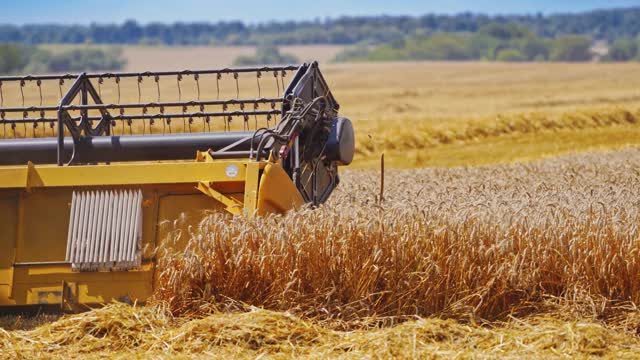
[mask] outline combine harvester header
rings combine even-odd
[[[196,225],[206,211],[223,211],[242,216],[282,213],[307,203],[317,205],[325,202],[339,182],[337,166],[350,164],[354,153],[354,133],[350,120],[338,116],[339,107],[315,62],[298,66],[286,66],[189,71],[0,77],[0,306],[51,305],[68,310],[76,309],[78,304],[102,304],[114,299],[144,301],[152,294],[156,259],[153,250],[171,231],[157,225],[164,220],[186,219],[186,224]],[[255,88],[251,97],[242,98],[246,83]],[[58,94],[54,98],[47,95],[51,88]],[[171,101],[163,100],[167,92],[173,95]],[[285,79],[290,73],[291,79],[285,88]],[[181,100],[190,94],[195,100]]]

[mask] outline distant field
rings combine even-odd
[[[150,69],[197,69],[230,66],[237,57],[243,55],[252,55],[256,50],[252,47],[137,47],[126,47],[123,54],[128,60],[127,70],[142,71]],[[281,47],[281,52],[293,54],[302,61],[317,60],[322,63],[326,63],[332,60],[343,47],[331,45],[316,45],[312,46],[289,46]]]
[[[487,63],[420,63],[333,64],[325,68],[331,87],[342,106],[342,113],[357,121],[360,166],[373,165],[380,152],[386,152],[388,161],[399,166],[463,165],[531,159],[571,151],[612,148],[640,143],[640,130],[636,124],[640,118],[640,64],[590,64],[539,63],[521,64]]]
[[[218,47],[192,46],[177,46],[173,47],[163,46],[119,46],[128,62],[125,71],[141,71],[162,69],[166,70],[203,69],[230,66],[238,56],[254,54],[256,48],[249,46],[222,46]],[[338,52],[344,49],[344,46],[330,45],[312,45],[286,46],[280,47],[281,52],[293,54],[302,61],[316,60],[322,63],[327,63],[333,60]],[[60,44],[58,45],[44,45],[43,47],[55,52],[77,48],[96,47],[104,49],[113,48],[107,45],[72,45]]]

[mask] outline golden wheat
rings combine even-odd
[[[580,292],[603,297],[613,302],[640,302],[640,246],[637,223],[640,213],[640,198],[634,190],[639,179],[638,151],[634,150],[604,156],[588,155],[533,164],[488,167],[397,171],[387,174],[385,200],[381,204],[377,198],[377,174],[371,171],[348,173],[339,191],[324,208],[303,210],[284,216],[246,219],[214,214],[204,219],[198,229],[178,232],[180,237],[190,237],[186,253],[161,255],[158,300],[168,301],[173,312],[182,313],[197,310],[200,302],[218,302],[226,298],[278,310],[296,309],[304,315],[352,320],[365,316],[456,316],[462,314],[484,319],[499,318],[550,296],[568,296]]]

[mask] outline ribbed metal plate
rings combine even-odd
[[[72,197],[66,256],[66,261],[71,262],[73,268],[81,271],[122,270],[140,267],[141,261],[142,215],[142,192],[138,190],[119,190],[117,191],[103,191],[73,192]]]

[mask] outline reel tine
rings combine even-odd
[[[141,103],[141,84],[143,80],[143,79],[142,75],[138,75],[137,81],[138,97],[138,103]]]
[[[239,80],[238,82],[239,74],[236,72],[233,73],[233,74],[235,81],[236,85],[236,89],[237,93],[236,99],[239,99]]]
[[[157,92],[157,102],[160,102],[161,100],[161,95],[159,82],[160,78],[159,75],[155,75],[154,78],[155,84],[156,82]]]
[[[245,107],[243,102],[242,101],[239,105],[240,107],[240,111],[243,115],[243,129],[244,131],[248,131],[248,117],[244,112],[244,107]]]
[[[227,129],[229,126],[231,121],[231,117],[229,115],[229,118],[222,121],[225,121],[224,126],[224,130],[227,131]],[[223,109],[223,112],[226,112],[228,108],[227,104],[226,103],[222,105]]]
[[[256,74],[256,78],[258,90],[258,98],[262,97],[261,96],[261,86],[260,84],[261,72],[259,69]]]
[[[280,96],[280,86],[278,80],[278,71],[276,70],[275,69],[273,73],[276,84],[277,94],[279,98]]]
[[[22,107],[26,106],[25,105],[24,91],[25,81],[23,78],[20,82],[20,89],[22,101]]]
[[[120,77],[118,76],[115,77],[115,82],[117,85],[117,103],[120,104],[121,100],[121,94],[120,81]]]
[[[282,70],[281,73],[281,77],[282,91],[283,95],[285,91],[285,88],[284,79],[286,75],[286,71],[284,70]]]
[[[46,135],[46,127],[44,117],[45,117],[45,113],[46,112],[42,111],[40,112],[40,116],[42,124],[42,129],[43,137],[47,136]],[[34,124],[37,128],[37,123],[35,123]]]
[[[199,74],[195,73],[194,75],[194,79],[196,83],[197,95],[197,100],[200,101],[200,89],[199,78]]]
[[[123,119],[121,120],[122,124],[122,135],[126,134],[125,133],[125,120]],[[125,113],[125,109],[121,107],[120,110],[120,114],[122,117]]]
[[[144,117],[142,120],[143,128],[142,135],[145,135],[145,132],[146,128],[145,130],[146,124]],[[142,110],[142,114],[145,115],[147,113],[147,109],[145,105]]]
[[[43,104],[42,86],[42,82],[39,78],[36,83],[39,90],[40,104],[41,107]]]
[[[220,96],[220,89],[219,82],[221,78],[221,73],[218,72],[216,75],[216,79],[217,93],[217,98],[215,99],[219,100]]]
[[[104,80],[102,76],[101,75],[98,79],[98,94],[100,98],[102,98],[101,87],[102,83],[103,85]]]
[[[182,114],[183,114],[182,118],[183,122],[183,132],[186,132],[187,125],[186,122],[186,118],[187,106],[185,105],[183,105],[182,110]]]
[[[182,79],[182,74],[178,74],[177,77],[177,78],[178,96],[179,94],[178,99],[179,102],[182,101],[181,98],[182,97],[181,86],[180,84]]]
[[[165,134],[167,122],[166,124],[166,118],[163,117],[163,135]],[[164,107],[162,106],[160,106],[159,111],[161,115],[164,114]]]
[[[27,130],[26,121],[23,121],[23,124],[24,138],[27,138]],[[28,111],[24,111],[23,114],[23,120],[26,120],[28,117]]]
[[[205,132],[206,123],[206,119],[205,116],[200,116],[200,117],[202,120],[202,132]],[[203,114],[205,113],[205,109],[204,105],[201,104],[199,109],[201,114]]]
[[[255,130],[259,129],[258,128],[258,117],[256,113],[255,115],[255,112],[257,112],[259,107],[258,104],[259,103],[254,103],[253,109],[254,109],[254,122]]]

